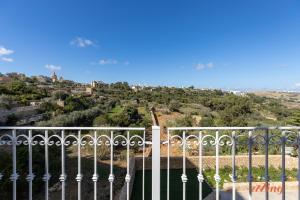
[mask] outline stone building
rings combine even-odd
[[[51,79],[53,83],[58,81],[58,80],[57,76],[55,72],[54,71],[51,77]]]

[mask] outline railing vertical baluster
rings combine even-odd
[[[81,130],[79,130],[78,133],[77,149],[78,165],[78,173],[76,179],[78,187],[78,193],[77,197],[78,195],[78,200],[81,200],[81,183],[83,176],[81,172]]]
[[[48,134],[48,130],[46,130],[45,133],[45,174],[43,178],[43,179],[45,182],[45,200],[48,200],[49,198],[49,181],[50,177],[49,172],[49,160],[48,149],[48,145],[49,139]]]
[[[282,137],[281,144],[282,150],[281,148],[282,152],[282,174],[281,178],[282,184],[282,200],[285,200],[285,183],[286,179],[285,166],[285,149],[286,139],[286,135],[285,131],[282,131]]]
[[[19,176],[17,173],[17,167],[16,158],[17,154],[16,150],[17,140],[16,135],[16,131],[15,128],[12,132],[12,157],[13,155],[12,161],[13,167],[12,171],[12,175],[11,175],[10,179],[13,183],[13,200],[16,200],[17,198],[17,191],[16,193],[17,187],[17,180]]]
[[[183,131],[182,143],[183,153],[183,173],[181,177],[183,185],[183,200],[187,199],[186,198],[186,184],[187,180],[186,169],[186,141],[187,143],[186,138],[186,133],[187,132]]]
[[[131,199],[130,198],[130,178],[131,180],[129,168],[130,166],[130,159],[129,161],[130,157],[130,134],[128,130],[127,133],[127,173],[125,179],[127,187],[127,200]]]
[[[216,147],[216,153],[215,151],[216,157],[216,173],[214,179],[215,177],[216,185],[216,200],[219,200],[220,196],[219,182],[221,181],[219,173],[219,131],[216,131],[215,143]]]
[[[62,190],[61,191],[61,199],[64,200],[65,200],[65,183],[66,179],[65,168],[65,145],[64,147],[65,132],[66,131],[62,130],[61,135],[61,162],[62,160],[61,169],[61,175],[59,179],[60,179],[61,183]]]
[[[252,174],[252,148],[253,142],[252,135],[252,131],[249,131],[249,136],[248,141],[249,141],[248,145],[249,159],[249,163],[248,167],[249,171],[248,174],[249,190],[249,200],[252,200],[252,183],[253,179]]]
[[[98,179],[97,168],[97,131],[94,131],[93,146],[94,144],[94,173],[92,179],[94,183],[94,200],[97,200],[97,183]]]
[[[298,143],[298,178],[297,176],[298,180],[298,199],[300,200],[300,130],[298,130],[297,145]]]
[[[202,200],[203,199],[202,190],[203,192],[202,188],[204,179],[202,172],[203,174],[203,162],[202,153],[203,149],[202,142],[202,131],[200,131],[199,134],[198,142],[199,152],[198,165],[199,163],[199,173],[197,179],[198,177],[199,187],[199,200]]]
[[[110,142],[110,172],[109,179],[108,179],[110,183],[110,200],[113,200],[113,184],[114,180],[113,167],[113,157],[114,153],[113,155],[114,138],[114,133],[115,132],[111,131]]]
[[[160,127],[158,126],[152,126],[152,200],[160,200],[160,158]]]
[[[167,134],[168,134],[167,138],[168,136],[168,140],[167,155],[167,200],[170,200],[170,142],[171,144],[170,136],[170,132],[169,129]]]
[[[269,168],[268,170],[269,166],[269,162],[268,158],[269,150],[268,151],[269,147],[269,129],[266,129],[265,136],[265,189],[266,187],[265,194],[265,199],[268,200],[269,200]]]
[[[143,172],[142,183],[143,181],[142,186],[142,200],[146,199],[145,198],[145,140],[146,142],[145,134],[145,130],[143,133],[143,156],[142,154],[143,158],[143,165],[142,163],[143,167]]]
[[[232,199],[235,200],[236,198],[236,180],[237,182],[236,171],[235,159],[236,151],[236,133],[234,130],[232,133]]]
[[[29,130],[28,137],[28,161],[29,171],[26,179],[29,183],[29,200],[32,200],[32,183],[34,176],[32,172],[32,130]]]
[[[0,182],[2,180],[3,176],[3,175],[0,171]],[[3,142],[1,138],[0,140],[0,146],[2,145],[2,141],[3,143],[4,141]],[[1,159],[1,158],[0,157],[0,159]],[[1,170],[1,169],[0,168],[0,170]]]

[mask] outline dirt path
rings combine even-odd
[[[160,127],[161,132],[160,130],[161,142],[166,141],[168,140],[167,129],[166,129],[168,121],[171,121],[177,119],[177,118],[182,116],[182,114],[181,113],[173,112],[169,114],[165,114],[159,111],[156,112],[153,112],[157,120]],[[167,156],[167,147],[169,146],[161,144],[161,156]],[[181,151],[177,148],[170,148],[171,152],[169,152],[173,155],[180,155],[181,153]]]

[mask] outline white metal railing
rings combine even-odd
[[[269,182],[269,145],[281,145],[281,150],[282,160],[281,164],[282,168],[281,176],[282,188],[282,199],[285,200],[286,198],[285,184],[286,180],[285,165],[286,167],[285,158],[285,145],[296,145],[299,147],[300,141],[300,127],[270,127],[266,128],[250,127],[175,127],[173,128],[168,128],[168,140],[163,143],[167,145],[168,150],[167,153],[168,160],[167,161],[167,200],[170,200],[170,147],[177,145],[182,148],[182,159],[183,157],[182,173],[181,180],[182,178],[183,195],[182,199],[186,200],[186,183],[188,180],[186,173],[186,168],[187,150],[194,147],[192,147],[193,145],[198,147],[199,158],[198,167],[199,169],[197,178],[199,183],[199,200],[203,200],[202,193],[202,185],[204,180],[203,171],[203,156],[205,146],[210,145],[215,147],[215,161],[216,165],[215,168],[216,172],[214,177],[216,185],[215,191],[216,195],[216,200],[220,200],[220,184],[221,178],[219,172],[219,159],[220,149],[224,146],[231,147],[232,167],[231,182],[232,180],[232,198],[233,200],[237,199],[236,194],[236,184],[237,180],[236,169],[236,146],[239,145],[239,140],[242,136],[246,139],[246,143],[241,144],[248,146],[249,170],[248,174],[249,190],[248,199],[252,200],[252,184],[253,180],[252,167],[252,149],[254,144],[259,144],[264,146],[265,164],[265,174],[264,178],[266,187],[265,192],[265,199],[269,200],[269,188],[268,190]],[[300,161],[299,156],[298,157],[298,199],[300,199]],[[298,155],[300,154],[300,147],[298,149]]]
[[[45,190],[44,199],[49,200],[49,182],[51,178],[49,167],[49,146],[56,146],[60,148],[61,169],[59,180],[61,183],[61,200],[66,198],[66,151],[67,146],[72,145],[77,146],[77,174],[75,178],[77,182],[78,200],[80,200],[82,195],[82,183],[83,177],[81,164],[82,154],[82,147],[87,145],[93,148],[93,174],[91,179],[94,187],[93,198],[96,200],[99,196],[98,192],[99,170],[97,164],[98,160],[97,149],[99,146],[104,145],[109,148],[110,155],[109,172],[108,180],[110,188],[109,193],[110,200],[114,199],[114,184],[115,179],[114,170],[114,147],[121,146],[126,148],[126,170],[125,183],[127,188],[126,199],[130,200],[130,184],[132,181],[129,168],[130,164],[130,148],[136,145],[143,149],[143,160],[142,195],[141,199],[145,200],[145,146],[152,143],[152,200],[161,200],[160,194],[161,190],[160,181],[160,171],[161,167],[160,162],[161,155],[160,151],[162,143],[167,146],[167,200],[170,200],[170,161],[171,153],[170,149],[177,145],[182,149],[182,174],[181,178],[183,193],[182,199],[186,200],[186,185],[189,178],[187,175],[187,159],[189,149],[195,148],[198,152],[198,173],[197,177],[199,184],[199,200],[203,200],[203,184],[204,180],[203,167],[203,157],[207,146],[214,149],[215,165],[215,188],[216,200],[220,200],[220,165],[219,161],[220,155],[220,151],[225,147],[231,149],[232,167],[231,179],[232,185],[232,200],[237,199],[236,192],[237,173],[236,164],[236,150],[238,145],[242,145],[246,146],[249,160],[248,171],[249,192],[248,197],[249,200],[254,199],[252,192],[253,173],[252,170],[253,146],[258,144],[263,146],[265,159],[265,172],[264,179],[266,186],[265,195],[265,199],[269,200],[269,192],[268,188],[269,178],[269,146],[278,144],[281,148],[281,162],[282,170],[281,174],[282,190],[282,199],[286,199],[285,185],[286,179],[286,175],[285,168],[286,164],[285,157],[285,149],[286,145],[300,146],[300,127],[266,127],[262,128],[252,127],[175,127],[167,129],[167,141],[161,141],[161,135],[159,126],[152,126],[152,142],[146,140],[145,128],[96,127],[0,127],[0,146],[7,146],[11,149],[12,159],[12,175],[9,177],[12,183],[12,196],[13,200],[18,199],[17,195],[17,182],[20,178],[18,173],[17,158],[17,147],[24,144],[28,150],[28,174],[26,178],[28,182],[28,199],[32,200],[33,196],[33,182],[35,178],[33,166],[32,167],[33,159],[32,155],[33,147],[37,145],[43,146],[45,159],[43,180],[45,181]],[[300,160],[298,156],[298,197],[300,200]],[[1,165],[0,168],[0,181],[5,178],[1,172]],[[300,148],[298,148],[298,155],[300,154]]]
[[[0,131],[5,132],[2,134],[0,133],[0,146],[6,145],[11,147],[12,159],[12,172],[10,179],[12,182],[12,199],[14,200],[18,199],[17,195],[17,181],[19,178],[17,162],[17,147],[20,145],[24,145],[28,146],[28,174],[26,178],[28,182],[28,199],[32,200],[33,196],[33,181],[35,178],[34,172],[32,164],[33,163],[32,150],[33,146],[38,145],[44,146],[45,158],[45,164],[44,168],[45,172],[43,178],[45,182],[45,194],[44,199],[49,200],[49,181],[51,177],[49,170],[49,147],[54,145],[61,148],[61,173],[59,180],[61,183],[61,199],[64,200],[66,197],[66,185],[65,185],[67,176],[65,167],[66,157],[66,146],[73,145],[77,146],[77,166],[78,170],[77,175],[75,178],[78,184],[78,200],[81,200],[81,187],[83,176],[81,166],[81,148],[86,145],[93,147],[93,154],[94,170],[92,178],[94,185],[94,199],[96,200],[98,195],[97,194],[98,189],[97,184],[99,180],[97,165],[98,160],[97,151],[98,146],[104,145],[110,148],[110,173],[108,179],[110,186],[110,200],[113,200],[114,196],[113,190],[114,174],[114,146],[121,146],[126,147],[127,153],[126,152],[127,171],[125,179],[125,184],[127,184],[127,200],[130,200],[129,187],[131,176],[129,169],[130,161],[130,148],[136,145],[143,148],[143,189],[144,187],[145,153],[145,145],[151,142],[146,142],[145,135],[145,128],[131,128],[109,127],[0,127]],[[0,182],[3,177],[0,165]],[[144,199],[145,195],[143,190],[142,199]],[[123,134],[120,133],[122,130]]]

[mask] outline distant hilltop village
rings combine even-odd
[[[0,83],[6,83],[15,80],[21,81],[25,81],[25,82],[30,80],[30,79],[34,80],[39,83],[44,83],[46,84],[58,82],[63,82],[64,80],[62,76],[58,77],[54,71],[51,76],[52,77],[48,77],[43,75],[34,76],[30,77],[26,77],[26,75],[22,73],[13,72],[11,73],[4,74],[0,73]]]
[[[10,82],[14,80],[22,81],[26,83],[35,83],[38,87],[43,88],[52,88],[56,85],[62,84],[66,87],[72,88],[73,93],[83,93],[92,94],[94,90],[98,88],[109,87],[113,84],[125,84],[129,87],[134,91],[138,91],[146,89],[161,88],[167,87],[169,86],[149,86],[140,84],[136,84],[130,85],[126,82],[118,82],[109,84],[102,81],[97,80],[93,80],[90,84],[85,83],[81,83],[70,80],[65,80],[63,76],[58,76],[56,72],[52,72],[50,77],[44,75],[40,75],[28,77],[22,73],[13,72],[5,74],[0,73],[0,83],[6,83]],[[238,96],[245,96],[249,93],[255,92],[255,90],[251,90],[247,91],[224,89],[220,89],[220,90],[234,94]],[[200,90],[216,90],[212,88],[195,88],[194,86],[186,87],[182,86],[181,89]],[[299,93],[299,91],[274,91],[276,90],[268,92],[277,93]],[[268,90],[259,91],[259,92],[268,91]],[[171,88],[177,88],[175,87],[169,87]]]

